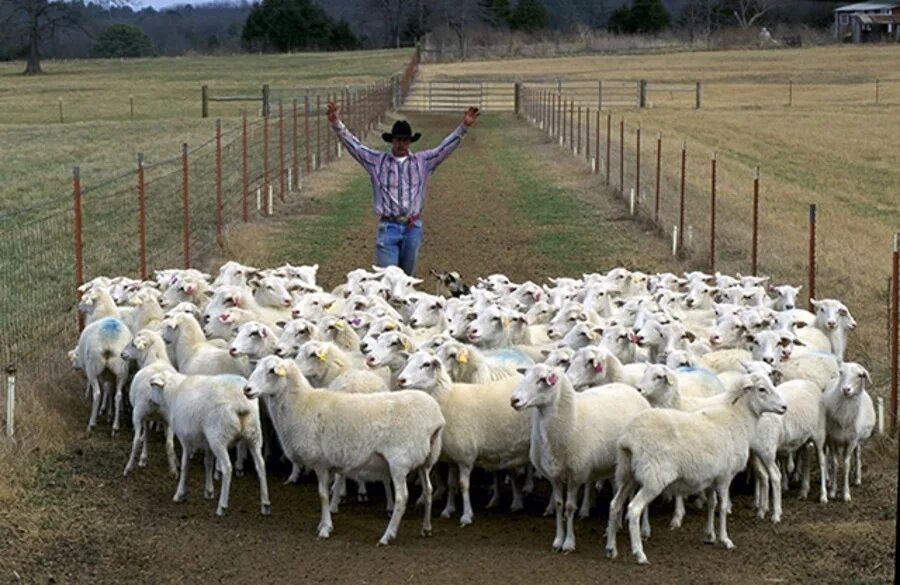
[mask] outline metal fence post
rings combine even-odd
[[[269,123],[268,110],[266,110],[263,120],[263,176],[263,191],[264,195],[267,193],[270,185],[269,176]],[[270,215],[271,211],[268,207],[268,198],[265,198],[263,209],[266,216]]]
[[[620,120],[620,161],[619,186],[621,194],[624,196],[624,151],[625,129],[625,123],[624,118]]]
[[[201,118],[208,118],[208,85],[202,85],[201,90]]]
[[[292,107],[292,161],[291,165],[292,171],[292,183],[290,187],[292,192],[298,190],[299,182],[298,140],[298,113],[297,100],[293,98]]]
[[[279,100],[278,134],[279,142],[279,198],[282,203],[285,199],[285,181],[286,177],[285,170],[284,133],[284,122],[283,101]]]
[[[686,141],[683,141],[681,153],[680,189],[679,217],[678,232],[678,251],[682,250],[684,248],[685,226],[685,185],[686,163]]]
[[[611,168],[611,125],[612,115],[611,112],[607,114],[606,145],[605,185],[610,186]]]
[[[321,118],[320,114],[321,106],[321,95],[316,95],[316,109],[315,113],[316,119],[316,143],[315,166],[317,170],[321,167],[321,154],[320,150],[321,136]],[[368,121],[366,126],[368,129]]]
[[[247,116],[246,111],[242,111],[242,153],[241,157],[242,161],[242,219],[245,223],[249,220],[248,213],[249,183],[248,154],[248,133]]]
[[[574,100],[569,101],[569,136],[568,138],[570,147],[574,147],[574,139],[575,107]]]
[[[756,277],[758,273],[758,233],[759,227],[758,223],[759,205],[759,168],[758,165],[755,169],[753,184],[753,199],[752,222],[752,236],[751,259],[751,274]]]
[[[270,110],[270,89],[268,84],[264,84],[262,87],[262,116],[268,117]]]
[[[591,159],[590,155],[591,153],[590,144],[590,108],[585,106],[585,145],[584,149],[585,159],[589,163]]]
[[[184,266],[186,269],[191,267],[190,244],[190,224],[189,201],[189,170],[188,147],[187,143],[183,143],[182,148],[182,200],[183,222],[183,248]]]
[[[654,222],[659,226],[660,197],[661,181],[661,133],[657,133],[656,171],[655,192],[654,217]]]
[[[717,178],[716,174],[717,168],[717,157],[714,151],[711,158],[711,179],[710,202],[710,226],[709,271],[714,274],[716,267],[716,196]]]
[[[879,97],[880,89],[880,82],[879,78],[876,77],[875,82],[875,104],[878,105],[880,100],[879,101],[880,95]]]
[[[603,82],[602,80],[598,80],[598,111],[602,109],[603,101]]]
[[[596,160],[595,173],[599,174],[600,170],[600,134],[601,114],[599,108],[596,112],[595,127],[595,156]]]
[[[216,207],[216,229],[217,241],[222,244],[223,217],[222,216],[223,209],[222,192],[222,168],[221,119],[217,117],[215,129],[215,185]]]
[[[577,131],[574,152],[577,157],[581,149],[582,123],[582,107],[579,105],[577,109]]]
[[[695,91],[695,109],[701,109],[701,82],[697,80]]]
[[[139,152],[137,156],[138,201],[138,242],[139,268],[140,280],[147,280],[146,244],[145,200],[145,181],[144,154]]]
[[[792,106],[793,100],[793,81],[791,78],[789,81],[789,95],[788,106]]]
[[[635,180],[635,195],[640,202],[641,164],[641,128],[639,124],[636,130],[636,141]]]
[[[129,96],[130,114],[130,120],[134,122],[134,98],[133,96]]]
[[[900,365],[900,233],[896,233],[893,238],[892,263],[892,312],[891,339],[890,343],[891,349],[891,399],[890,403],[891,435],[895,434],[897,425],[898,395],[898,386],[900,386],[900,373],[898,369]]]
[[[517,117],[520,113],[520,105],[522,86],[521,82],[516,81],[514,85],[514,112]]]
[[[79,289],[84,284],[83,265],[82,215],[81,192],[80,171],[80,167],[77,166],[73,168],[73,198],[74,224],[73,228],[74,236],[75,278],[76,303],[80,302],[81,293]],[[84,318],[82,313],[76,309],[76,313],[77,325],[80,332],[84,329]]]
[[[647,108],[646,107],[647,80],[639,80],[639,107],[643,109],[643,108]]]
[[[9,364],[6,369],[7,379],[6,406],[6,436],[13,439],[15,432],[15,423],[16,367],[14,364]]]
[[[812,302],[816,297],[816,208],[816,204],[809,204],[809,247],[808,270],[808,311],[814,311]]]

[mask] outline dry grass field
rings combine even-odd
[[[402,50],[266,56],[205,57],[47,62],[44,76],[33,78],[21,76],[22,62],[0,63],[0,178],[0,208],[30,205],[53,198],[68,201],[72,165],[81,165],[85,182],[95,183],[134,166],[137,152],[143,152],[148,162],[178,156],[182,142],[194,146],[212,139],[215,117],[222,117],[224,131],[238,126],[241,107],[253,115],[260,109],[257,102],[211,103],[209,120],[200,118],[200,87],[209,84],[211,95],[235,95],[258,96],[263,83],[271,85],[273,101],[301,96],[310,88],[356,86],[384,79],[403,69],[409,58],[409,50]],[[59,123],[58,99],[63,99],[64,124]],[[129,98],[134,97],[135,119],[131,122]]]
[[[618,121],[626,118],[626,161],[634,161],[634,129],[643,127],[643,185],[652,190],[656,132],[663,133],[663,213],[669,230],[676,212],[681,143],[688,142],[688,222],[694,229],[694,246],[702,261],[706,245],[711,153],[718,153],[718,267],[726,272],[749,271],[752,179],[755,166],[761,168],[760,271],[780,281],[806,283],[808,203],[818,204],[819,262],[818,296],[845,299],[861,325],[853,344],[854,356],[875,367],[879,387],[887,383],[886,307],[891,235],[900,230],[900,168],[897,164],[900,136],[896,129],[900,114],[900,47],[846,47],[794,50],[704,52],[638,56],[590,56],[556,59],[490,61],[423,66],[421,80],[467,77],[482,79],[643,79],[678,83],[699,80],[703,85],[703,109],[693,110],[693,95],[649,93],[650,108],[613,110],[614,148],[618,148]],[[875,77],[880,78],[879,105],[874,105]],[[788,106],[788,79],[793,79],[793,106]],[[626,188],[633,184],[633,169],[626,170]]]

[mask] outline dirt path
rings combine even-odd
[[[652,515],[653,537],[645,548],[653,565],[638,568],[627,554],[627,539],[620,535],[621,560],[605,560],[601,540],[609,494],[604,490],[591,517],[578,525],[578,552],[567,556],[552,553],[553,520],[541,516],[548,492],[542,485],[522,513],[483,509],[488,495],[483,477],[476,478],[474,525],[461,529],[455,520],[435,518],[433,538],[418,537],[421,510],[408,509],[396,546],[374,547],[387,522],[379,489],[372,488],[372,503],[347,502],[336,517],[332,539],[317,541],[318,500],[309,478],[294,487],[281,485],[287,469],[269,469],[273,516],[260,517],[254,476],[235,479],[228,517],[216,519],[214,503],[202,499],[202,466],[193,466],[187,504],[173,504],[174,481],[166,476],[158,440],[152,444],[151,466],[128,478],[120,477],[128,449],[128,436],[112,439],[102,434],[80,439],[65,454],[35,458],[30,488],[16,507],[0,511],[0,581],[35,583],[489,583],[873,583],[888,582],[892,577],[896,444],[873,445],[865,457],[865,485],[854,490],[852,504],[800,502],[793,491],[785,497],[784,521],[778,526],[755,519],[747,486],[738,481],[729,530],[738,550],[730,552],[701,543],[703,515],[691,510],[680,532],[667,529],[670,505],[658,502]],[[643,228],[622,220],[623,206],[603,196],[586,168],[543,141],[539,133],[509,119],[483,118],[458,152],[439,171],[430,188],[420,275],[432,268],[460,270],[467,278],[503,271],[515,279],[540,279],[549,275],[607,269],[619,263],[651,270],[668,265],[666,246]],[[234,256],[253,262],[321,261],[323,279],[331,285],[348,270],[372,262],[375,223],[369,212],[365,178],[345,160],[306,186],[317,198],[304,195],[295,205],[294,214],[275,221],[267,229],[251,228],[234,248]],[[433,140],[453,128],[456,119],[416,117],[413,122]]]

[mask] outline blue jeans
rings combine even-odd
[[[376,239],[376,265],[380,267],[398,266],[409,276],[415,276],[417,258],[422,238],[422,220],[418,220],[411,226],[383,221],[378,224]]]

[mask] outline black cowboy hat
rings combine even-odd
[[[382,137],[386,142],[391,143],[394,138],[405,138],[410,140],[410,142],[416,142],[421,137],[421,133],[417,133],[413,134],[410,124],[404,120],[399,120],[394,123],[390,133],[383,133]]]

